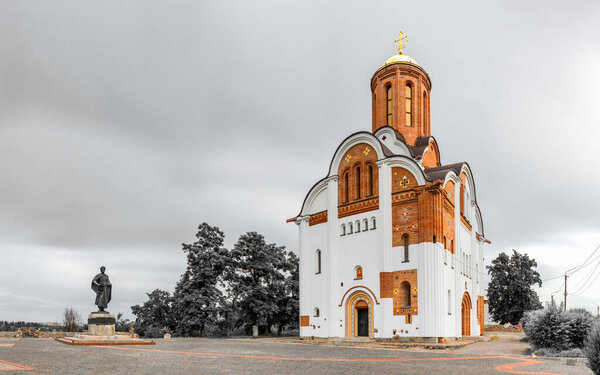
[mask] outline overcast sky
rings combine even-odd
[[[145,301],[145,293],[157,288],[171,291],[186,265],[180,243],[193,241],[197,225],[205,221],[224,230],[229,247],[246,231],[259,231],[269,240],[297,251],[297,227],[284,221],[296,215],[309,188],[326,174],[334,150],[352,132],[371,129],[370,77],[394,51],[393,41],[400,29],[408,35],[407,54],[416,59],[432,77],[431,130],[439,144],[443,164],[467,160],[472,168],[486,235],[493,243],[486,250],[486,264],[500,252],[515,249],[535,257],[543,279],[553,277],[582,262],[600,243],[600,111],[600,3],[596,1],[499,1],[495,2],[335,1],[58,1],[4,1],[0,2],[0,320],[61,321],[64,308],[74,306],[84,318],[95,309],[90,280],[104,264],[114,286],[110,311],[131,314],[129,306]],[[600,303],[599,281],[579,296],[570,297],[569,304],[595,310],[594,302]],[[545,301],[563,280],[547,281],[539,292]],[[594,266],[574,274],[569,283],[576,286]]]

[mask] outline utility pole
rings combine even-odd
[[[568,310],[567,309],[567,279],[568,277],[566,273],[565,272],[564,279],[564,311]]]

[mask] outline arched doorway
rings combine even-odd
[[[471,336],[471,300],[467,291],[463,295],[461,306],[462,336]]]
[[[346,337],[373,337],[373,302],[369,295],[365,292],[361,291],[357,291],[348,298],[346,304]]]

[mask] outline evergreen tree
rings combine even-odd
[[[149,300],[140,305],[136,305],[131,307],[133,314],[137,316],[134,325],[135,331],[142,336],[155,337],[159,337],[163,334],[170,331],[173,324],[171,303],[172,299],[168,292],[157,289],[152,292],[147,294]]]
[[[285,271],[286,271],[286,277],[284,282],[285,288],[283,292],[279,297],[277,305],[278,305],[278,310],[273,319],[274,323],[278,323],[278,334],[281,335],[284,326],[297,328],[299,320],[299,259],[293,252],[289,252],[287,255]]]
[[[263,236],[255,232],[249,232],[241,236],[230,253],[231,257],[227,272],[227,278],[230,295],[230,308],[238,314],[238,324],[248,328],[252,325],[264,324],[267,335],[271,326],[280,310],[281,299],[286,293],[285,272],[289,268],[284,247],[280,247],[273,244],[267,244]]]
[[[511,258],[504,252],[498,255],[487,268],[491,278],[488,288],[489,311],[493,319],[503,324],[507,323],[516,324],[520,321],[524,313],[529,310],[533,310],[542,308],[539,298],[536,292],[532,290],[532,286],[538,284],[541,288],[542,282],[539,274],[535,269],[537,266],[535,259],[530,259],[527,254],[521,254],[514,250]]]
[[[183,244],[183,250],[187,255],[187,267],[176,286],[173,298],[173,304],[174,314],[177,320],[177,325],[176,329],[179,334],[186,336],[205,336],[206,327],[215,325],[223,309],[222,277],[229,258],[228,251],[223,247],[224,241],[224,234],[217,227],[213,227],[203,222],[198,228],[196,236],[197,240],[192,244]]]

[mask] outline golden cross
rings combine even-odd
[[[401,30],[399,34],[400,38],[395,39],[394,44],[398,43],[395,47],[399,54],[402,54],[403,49],[406,47],[406,43],[405,39],[407,39],[407,36],[403,34],[403,33]]]

